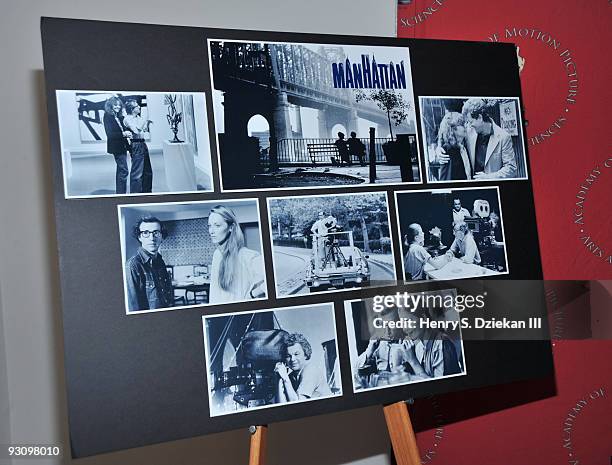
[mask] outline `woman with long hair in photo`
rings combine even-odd
[[[465,145],[466,131],[464,118],[461,113],[455,112],[447,112],[444,116],[440,123],[438,134],[438,146],[441,147],[450,158],[448,163],[441,166],[440,173],[440,180],[467,180],[472,178],[472,171],[469,156]]]
[[[127,114],[123,121],[124,127],[132,133],[131,146],[131,156],[130,193],[151,193],[153,176],[148,148],[145,139],[146,134],[149,133],[149,128],[152,121],[141,116],[141,108],[136,100],[132,99],[125,103]]]
[[[129,173],[127,159],[129,140],[132,136],[131,132],[125,129],[123,122],[124,117],[123,113],[124,107],[122,100],[114,95],[106,101],[104,107],[105,112],[103,118],[103,123],[107,138],[107,153],[114,155],[116,166],[116,194],[125,194],[127,191],[127,178]]]
[[[235,213],[230,209],[222,205],[217,205],[212,209],[208,218],[209,234],[213,243],[216,247],[212,259],[209,303],[215,304],[232,302],[264,297],[266,293],[263,261],[260,253],[245,247],[244,235]]]

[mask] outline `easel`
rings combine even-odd
[[[251,435],[250,442],[249,465],[264,465],[267,445],[267,432],[268,428],[265,424],[264,426],[253,426],[249,427],[249,432]]]
[[[415,435],[410,419],[407,407],[405,402],[396,402],[396,403],[384,406],[383,409],[397,465],[420,465],[421,463]],[[248,429],[251,435],[250,444],[249,465],[264,465],[265,461],[267,441],[267,426],[252,426]]]

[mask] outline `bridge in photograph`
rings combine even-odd
[[[358,117],[380,125],[388,125],[387,115],[380,110],[375,103],[368,101],[355,102],[355,90],[334,88],[331,71],[333,61],[344,61],[342,46],[321,46],[319,53],[301,44],[277,44],[226,42],[211,42],[211,54],[215,89],[224,92],[225,124],[226,134],[235,129],[245,134],[247,121],[256,114],[261,114],[274,124],[277,139],[292,138],[292,133],[288,110],[291,103],[299,114],[299,107],[317,108],[320,137],[329,137],[334,126],[339,123],[349,130],[356,130]],[[298,115],[298,136],[300,131]]]

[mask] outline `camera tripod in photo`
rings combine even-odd
[[[214,373],[214,384],[212,391],[220,393],[226,397],[225,403],[231,400],[243,408],[255,407],[273,403],[275,398],[275,391],[276,377],[273,369],[275,360],[283,358],[281,353],[283,340],[287,334],[284,330],[247,331],[239,341],[236,353],[242,348],[244,353],[236,366],[229,366],[226,371],[219,371]]]
[[[363,254],[354,244],[352,231],[330,231],[323,235],[313,235],[313,252],[311,260],[306,272],[305,282],[311,293],[332,288],[340,289],[345,287],[360,286],[368,286],[370,279],[370,268],[367,260],[368,256]]]
[[[352,256],[347,260],[342,251],[339,245],[339,235],[345,234],[345,232],[331,232],[323,237],[323,259],[320,264],[319,268],[323,270],[328,266],[339,268],[340,267],[352,266]],[[312,246],[315,248],[319,247],[319,240],[317,237]],[[319,251],[315,250],[315,257],[319,257]]]

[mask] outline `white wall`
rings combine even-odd
[[[10,402],[8,388],[7,369],[6,364],[7,360],[4,340],[3,319],[1,318],[2,314],[2,306],[1,291],[0,294],[0,444],[11,444],[10,433]]]
[[[14,442],[61,443],[68,450],[62,338],[59,299],[58,261],[54,222],[40,33],[40,17],[45,16],[197,26],[358,35],[395,35],[394,1],[348,0],[276,0],[243,1],[183,0],[179,2],[148,0],[90,2],[79,0],[16,0],[3,2],[0,23],[1,62],[7,72],[0,73],[0,90],[5,111],[1,112],[0,207],[3,229],[0,244],[0,307],[4,342],[8,391],[2,388],[2,362],[0,366],[0,407],[10,401],[10,439]],[[331,464],[378,465],[388,464],[388,439],[381,408],[370,408],[270,425],[268,464],[314,465]],[[246,463],[248,455],[248,435],[245,430],[226,433],[140,448],[79,460],[81,465],[142,464],[155,465],[204,463],[225,465]],[[68,457],[62,461],[41,459],[14,461],[19,465],[44,465],[73,462]],[[2,414],[0,431],[6,432],[7,418]],[[318,447],[303,447],[313,443]]]
[[[64,90],[57,92],[58,112],[61,128],[62,150],[71,152],[84,153],[90,152],[106,154],[106,141],[81,141],[80,125],[77,116],[78,105],[76,101],[76,91]],[[153,121],[150,130],[150,138],[148,145],[150,150],[161,150],[164,141],[172,139],[173,135],[166,118],[168,108],[164,103],[165,93],[142,92],[146,97],[147,104],[143,111],[143,116]],[[209,153],[209,144],[207,140],[207,124],[205,102],[205,97],[203,93],[194,93],[194,110],[196,122],[196,128],[198,139],[198,148],[204,156]],[[184,139],[183,123],[179,127],[178,138]],[[181,100],[177,99],[177,111],[183,111]],[[177,96],[181,93],[172,93]],[[131,94],[138,93],[130,91]]]
[[[124,261],[135,254],[138,248],[138,243],[131,235],[132,228],[141,217],[148,215],[153,216],[164,222],[202,218],[208,218],[211,209],[218,204],[222,204],[232,209],[240,223],[260,223],[256,202],[251,200],[247,201],[239,200],[231,202],[216,202],[184,204],[178,207],[169,204],[161,206],[147,205],[122,208],[120,218],[124,248],[125,248]],[[260,227],[254,232],[250,230],[246,246],[261,252]],[[211,242],[207,242],[210,247]],[[163,244],[161,250],[163,254]]]

